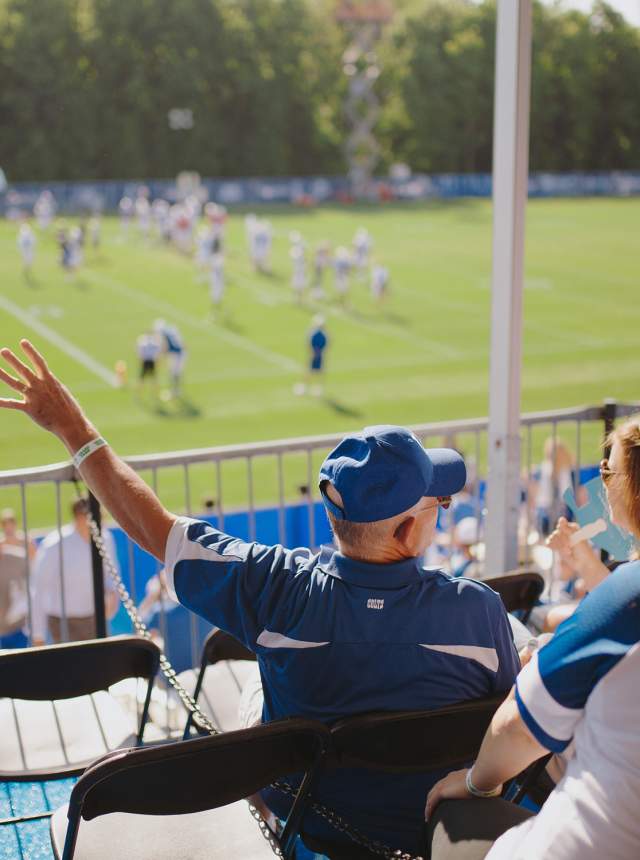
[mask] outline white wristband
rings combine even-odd
[[[465,783],[467,791],[472,795],[477,797],[486,798],[496,797],[502,793],[502,784],[493,789],[487,790],[478,789],[473,783],[471,777],[472,768],[468,768],[465,778]]]
[[[77,470],[83,462],[93,453],[103,447],[109,445],[103,437],[98,437],[83,445],[73,456],[73,465]]]

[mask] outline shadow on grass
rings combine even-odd
[[[324,399],[325,404],[337,414],[348,417],[357,418],[362,417],[362,413],[360,410],[342,403],[334,398],[326,397]]]
[[[148,405],[141,403],[143,407],[159,418],[170,419],[194,419],[200,417],[202,413],[201,409],[192,401],[184,397],[178,397],[166,402],[159,401]]]

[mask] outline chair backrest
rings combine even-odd
[[[152,747],[118,751],[103,757],[85,772],[72,791],[69,809],[69,819],[80,814],[86,820],[114,812],[160,815],[192,813],[225,805],[249,796],[287,774],[306,772],[316,765],[330,743],[330,731],[320,722],[293,718],[224,734]]]
[[[72,698],[105,689],[123,679],[134,677],[152,679],[155,675],[159,664],[160,652],[155,644],[140,637],[130,636],[119,636],[110,638],[33,648],[21,649],[0,653],[0,697],[40,701]]]
[[[194,700],[198,700],[203,683],[207,667],[224,660],[239,660],[256,661],[256,654],[249,650],[230,634],[215,627],[208,635],[204,643],[203,648],[200,667],[193,694]],[[189,738],[193,721],[193,714],[189,712],[183,733],[183,740]]]
[[[499,593],[508,612],[522,610],[529,613],[536,603],[543,591],[545,586],[544,578],[536,571],[525,570],[484,579],[483,582],[494,590]]]
[[[212,665],[223,660],[248,660],[255,661],[256,657],[255,653],[249,650],[230,634],[220,629],[214,629],[208,635],[203,646],[202,663]]]
[[[505,693],[488,698],[468,701],[429,711],[380,712],[358,715],[340,720],[331,728],[332,748],[332,767],[357,767],[401,773],[420,772],[465,764],[476,756],[486,731],[496,710],[504,699]]]

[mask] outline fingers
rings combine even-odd
[[[16,371],[20,375],[28,382],[33,382],[37,378],[32,369],[25,364],[8,348],[3,348],[0,352],[0,354]]]
[[[0,398],[0,408],[12,409],[22,411],[26,411],[26,402],[7,398]]]
[[[4,381],[8,385],[15,390],[21,393],[25,392],[27,387],[25,383],[19,380],[12,376],[0,367],[0,380]]]
[[[441,798],[440,797],[439,784],[436,784],[429,793],[427,797],[424,815],[425,820],[429,820],[435,808],[438,804]]]
[[[20,344],[23,350],[28,356],[36,367],[44,374],[48,373],[49,369],[45,359],[37,349],[33,345],[28,339],[21,339]]]

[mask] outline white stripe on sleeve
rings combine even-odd
[[[498,655],[495,649],[481,646],[461,645],[441,645],[427,644],[419,643],[423,648],[473,660],[479,663],[492,672],[497,672],[499,667],[499,660]]]
[[[557,702],[548,691],[540,674],[537,652],[520,673],[516,681],[517,690],[520,698],[532,718],[545,734],[562,741],[568,741],[573,735],[576,724],[582,713],[582,709],[568,708]]]
[[[188,529],[196,520],[186,517],[178,517],[168,535],[165,552],[165,570],[169,594],[176,602],[180,602],[175,592],[174,575],[175,566],[179,561],[190,560],[203,560],[213,562],[225,562],[244,561],[241,557],[230,554],[221,554],[215,549],[207,547],[196,541],[190,540],[187,536]]]
[[[325,646],[330,642],[315,642],[311,641],[297,640],[275,632],[264,629],[257,638],[257,644],[263,647],[270,648],[283,648],[304,649]]]

